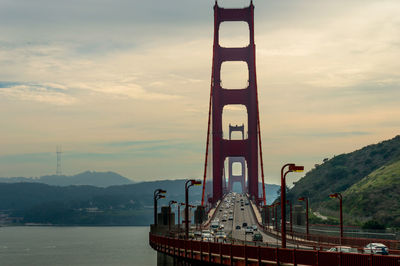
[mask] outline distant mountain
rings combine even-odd
[[[8,178],[0,178],[0,182],[7,183],[29,182],[40,183],[57,186],[83,185],[89,185],[99,187],[105,187],[117,185],[133,184],[133,181],[116,173],[112,172],[105,172],[85,171],[87,172],[80,173],[76,175],[71,176],[59,175],[52,175],[44,176],[37,178],[14,177]]]
[[[399,207],[400,190],[398,186],[400,173],[399,160],[400,162],[400,136],[396,136],[395,138],[372,145],[367,146],[359,150],[346,154],[342,154],[329,159],[325,159],[323,163],[310,171],[291,188],[287,195],[289,199],[296,200],[298,197],[305,196],[309,197],[309,202],[312,209],[317,210],[324,215],[333,216],[337,210],[337,202],[329,198],[329,194],[336,192],[341,192],[343,196],[343,208],[345,215],[345,223],[361,224],[370,219],[372,219],[387,225],[400,227],[400,218],[398,213]],[[392,208],[398,206],[396,211]]]
[[[0,213],[21,218],[21,223],[32,223],[66,225],[147,225],[151,223],[153,218],[153,194],[154,190],[161,188],[167,191],[166,198],[159,200],[159,206],[166,206],[171,199],[180,202],[185,202],[185,180],[164,180],[162,181],[143,182],[134,184],[104,187],[84,186],[51,186],[46,184],[22,182],[18,183],[0,183]],[[192,204],[197,205],[201,204],[202,186],[192,186],[190,190],[189,199]],[[273,195],[267,186],[267,194]]]
[[[268,205],[272,204],[279,195],[278,192],[280,191],[280,187],[279,185],[271,184],[265,184],[266,197],[266,201]],[[259,183],[259,195],[262,195],[262,183]]]

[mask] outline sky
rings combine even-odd
[[[0,177],[39,176],[56,173],[56,146],[62,145],[62,173],[71,175],[88,170],[117,172],[136,181],[202,177],[205,150],[213,39],[213,0],[140,1],[136,0],[36,0],[0,0]],[[255,0],[255,34],[260,117],[266,183],[279,184],[281,166],[288,162],[304,165],[307,172],[327,158],[395,137],[399,133],[400,119],[400,1],[351,0],[325,1],[300,0],[292,1]],[[244,46],[249,38],[245,23],[231,23],[221,25],[221,43],[225,46]],[[226,63],[222,68],[222,84],[228,87],[247,83],[246,71],[240,63]],[[224,109],[224,125],[246,123],[245,110],[238,105]],[[219,0],[219,5],[225,7],[242,7],[249,5],[249,0]],[[303,174],[291,174],[288,183],[298,180]]]

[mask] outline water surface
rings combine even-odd
[[[114,265],[136,265],[151,266],[156,265],[156,253],[148,244],[148,237],[149,227],[0,227],[0,265]]]

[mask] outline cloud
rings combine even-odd
[[[65,169],[72,171],[109,168],[130,176],[137,175],[152,178],[156,172],[160,176],[181,176],[202,171],[211,73],[213,26],[212,0],[206,1],[188,0],[157,1],[119,0],[115,1],[99,0],[94,7],[92,1],[18,1],[4,0],[0,5],[0,80],[9,82],[0,83],[0,117],[3,124],[0,136],[1,154],[53,151],[56,144],[63,144],[71,151]],[[267,175],[278,180],[281,162],[291,159],[313,166],[316,159],[348,151],[398,134],[400,83],[400,45],[400,3],[396,1],[351,0],[327,1],[274,1],[254,0],[259,104]],[[224,124],[240,124],[248,119],[243,108],[233,106],[226,109]],[[25,157],[24,172],[40,174],[46,167],[44,163],[29,164],[30,159]],[[249,1],[219,0],[219,5],[246,6]],[[0,167],[11,173],[22,171],[21,166]],[[238,76],[237,72],[229,71],[225,78],[231,80]],[[235,38],[235,31],[223,35],[229,40]],[[96,157],[90,154],[105,154]]]
[[[73,97],[61,91],[60,90],[60,85],[56,84],[38,84],[7,82],[0,82],[0,95],[12,99],[16,99],[24,101],[32,101],[41,103],[45,103],[55,105],[69,105],[74,104],[77,100]],[[61,90],[65,90],[65,87],[61,85]]]

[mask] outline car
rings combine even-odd
[[[203,231],[201,238],[202,241],[205,241],[212,242],[214,239],[211,233],[204,233]]]
[[[242,227],[247,227],[247,222],[243,222],[242,225]]]
[[[225,232],[221,231],[218,231],[217,233],[216,231],[215,238],[220,239],[226,240],[224,239],[226,239],[226,235]]]
[[[252,226],[251,224],[252,229],[255,231],[259,230],[258,229],[257,225],[253,224]]]
[[[226,222],[227,220],[226,216],[225,218],[224,216],[222,219],[222,222]]]
[[[231,216],[233,215],[229,216],[228,220],[233,220],[233,216]]]
[[[263,238],[261,234],[257,232],[258,233],[254,233],[252,239],[254,241],[261,241],[262,243],[263,239]]]
[[[330,252],[334,252],[351,253],[358,253],[356,248],[354,248],[347,246],[335,246],[326,251]]]
[[[219,222],[212,222],[210,226],[211,229],[214,230],[215,230],[219,228]]]
[[[245,233],[246,234],[254,234],[254,231],[252,227],[248,226],[247,228],[246,226]]]
[[[194,233],[195,237],[201,237],[202,233],[201,231],[195,231]]]
[[[375,254],[388,255],[389,253],[388,247],[383,244],[379,243],[370,243],[364,247],[364,253],[369,254]]]
[[[222,224],[220,224],[219,229],[224,229],[224,225]]]
[[[241,226],[240,225],[236,225],[235,229],[240,230],[241,228]]]

